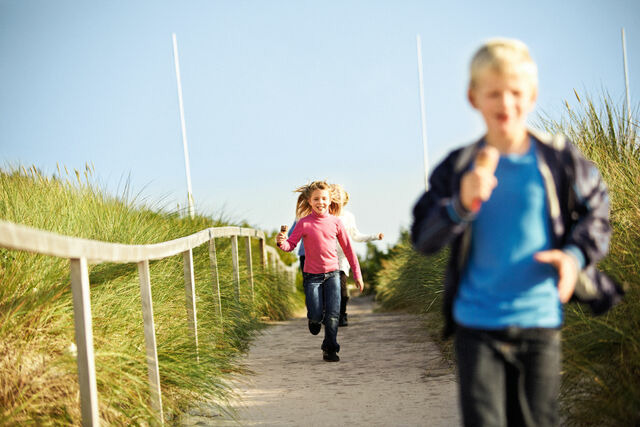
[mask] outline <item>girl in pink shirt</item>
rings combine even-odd
[[[337,339],[337,334],[340,309],[340,289],[339,268],[336,239],[342,249],[350,264],[357,287],[362,291],[363,285],[359,264],[345,227],[339,219],[328,212],[331,201],[331,186],[324,181],[316,181],[297,189],[301,193],[297,204],[296,217],[300,218],[288,239],[283,231],[275,237],[279,248],[288,252],[294,250],[300,239],[304,239],[305,251],[305,261],[303,275],[303,281],[309,329],[313,335],[317,335],[321,328],[321,323],[325,324],[325,336],[322,346],[324,361],[339,361],[338,353],[340,349]]]

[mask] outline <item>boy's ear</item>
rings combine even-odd
[[[472,88],[469,88],[467,94],[468,99],[473,108],[477,109],[477,106],[475,100],[474,92]]]

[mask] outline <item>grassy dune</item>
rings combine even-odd
[[[592,317],[586,307],[571,303],[565,307],[565,325],[563,329],[563,349],[564,357],[561,398],[567,425],[594,426],[640,425],[640,143],[637,114],[631,124],[622,109],[616,109],[612,101],[606,96],[596,104],[590,99],[582,99],[576,94],[578,104],[572,108],[568,103],[565,118],[559,122],[542,118],[542,127],[553,133],[560,132],[569,136],[587,157],[596,164],[609,188],[611,201],[611,219],[613,234],[609,255],[598,266],[624,286],[626,293],[623,303],[602,317]],[[408,242],[401,242],[395,250],[397,254],[385,262],[385,266],[377,278],[377,299],[388,309],[403,308],[420,313],[429,313],[427,326],[434,337],[438,339],[441,326],[440,314],[443,271],[446,260],[446,250],[426,258],[413,251]],[[450,354],[450,341],[444,344],[445,353]]]
[[[179,414],[199,399],[213,399],[223,405],[232,392],[226,384],[227,378],[243,370],[236,357],[245,350],[251,337],[260,327],[259,318],[265,316],[275,319],[285,319],[300,301],[285,280],[260,270],[257,245],[252,248],[255,282],[255,299],[253,303],[246,282],[247,272],[241,269],[241,296],[236,302],[233,286],[229,239],[216,239],[223,317],[218,316],[217,294],[211,281],[207,244],[194,250],[199,342],[199,362],[188,324],[185,303],[182,256],[151,262],[150,270],[164,410],[169,419]],[[45,424],[80,424],[80,417],[74,342],[73,312],[68,260],[0,249],[0,425]],[[179,214],[143,207],[125,190],[121,197],[113,198],[91,184],[92,169],[88,166],[83,173],[67,174],[65,179],[45,177],[36,170],[15,169],[0,173],[0,219],[77,237],[130,244],[156,243],[185,236],[209,227],[229,225],[206,217],[183,218]],[[136,264],[100,264],[89,267],[96,367],[101,419],[110,424],[147,424],[151,421],[139,283]]]

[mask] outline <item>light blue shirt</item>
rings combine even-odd
[[[468,327],[490,329],[503,329],[509,326],[556,328],[562,324],[562,306],[558,297],[557,286],[558,274],[553,266],[535,261],[532,256],[539,251],[551,249],[552,245],[546,193],[542,177],[537,166],[534,141],[532,139],[530,151],[522,155],[509,155],[501,156],[496,172],[498,183],[491,196],[490,200],[483,204],[476,218],[472,223],[471,242],[468,263],[463,273],[453,309],[455,322]]]

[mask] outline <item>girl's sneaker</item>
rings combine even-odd
[[[309,320],[308,322],[308,326],[309,330],[312,335],[316,335],[320,332],[322,323],[316,323]]]
[[[340,359],[336,352],[334,351],[325,351],[327,350],[323,351],[323,360],[329,362],[338,362]]]

